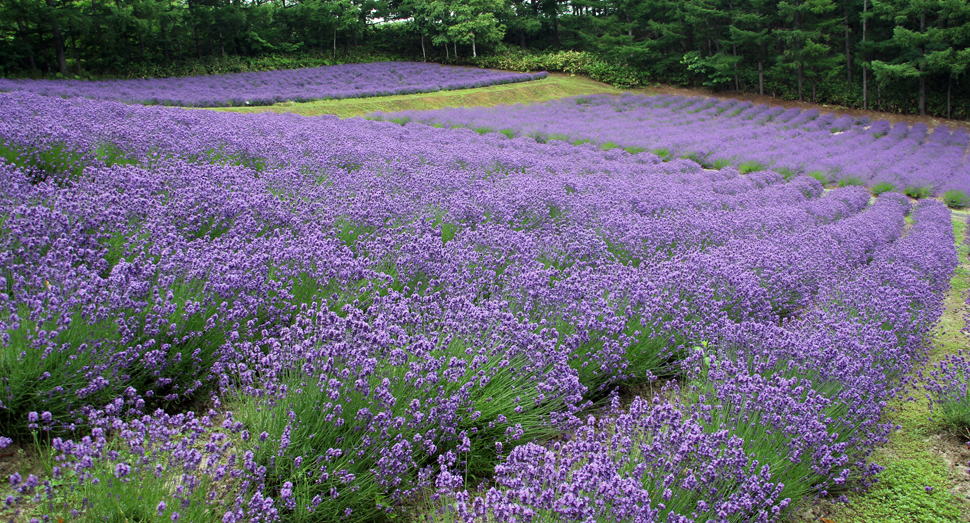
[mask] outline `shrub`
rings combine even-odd
[[[857,186],[861,186],[865,184],[859,177],[853,176],[846,176],[848,177],[841,178],[838,182],[838,187]]]
[[[191,414],[168,415],[160,410],[128,422],[122,420],[121,410],[131,407],[119,399],[95,414],[93,434],[79,441],[55,439],[46,442],[49,446],[40,447],[40,466],[46,476],[54,475],[55,479],[42,481],[32,474],[25,479],[18,473],[8,478],[12,492],[7,499],[7,508],[18,510],[24,521],[36,514],[46,521],[218,521],[234,501],[231,493],[238,483],[229,465],[236,460],[237,437],[231,430],[219,430],[211,418],[212,412],[200,419]]]
[[[932,187],[926,186],[918,186],[912,185],[904,188],[904,193],[908,196],[914,199],[922,199],[931,196],[933,191]]]
[[[872,185],[871,190],[877,196],[887,192],[891,192],[896,189],[894,185],[890,182],[883,181]]]
[[[943,193],[943,200],[946,205],[951,208],[958,209],[964,208],[970,205],[970,197],[963,190],[950,190]]]
[[[672,154],[668,148],[656,148],[649,151],[655,154],[665,161],[669,161],[673,158]]]
[[[594,80],[604,82],[620,88],[638,87],[644,84],[647,78],[645,73],[627,65],[611,63],[591,53],[579,51],[562,51],[551,53],[534,53],[518,51],[510,51],[506,53],[494,56],[478,58],[475,62],[479,67],[503,69],[523,72],[540,71],[551,71],[585,75]]]
[[[743,174],[747,174],[753,172],[764,170],[767,168],[761,162],[754,160],[749,161],[745,161],[739,165],[739,171]]]
[[[949,357],[934,365],[929,377],[924,385],[931,403],[931,408],[937,418],[943,425],[966,438],[970,438],[970,391],[968,391],[968,382],[970,382],[970,361],[961,351],[958,355]]]
[[[830,178],[828,174],[822,171],[817,170],[813,170],[808,172],[808,176],[814,178],[820,182],[820,183],[825,184],[829,182]]]

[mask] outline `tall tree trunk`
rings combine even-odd
[[[763,61],[759,59],[758,64],[759,88],[759,93],[762,97],[764,94],[764,82]]]
[[[523,50],[527,49],[526,48],[526,33],[524,29],[525,28],[520,28],[519,31],[519,40],[520,48]]]
[[[334,60],[336,59],[337,45],[337,25],[335,21],[334,25],[333,34],[333,56]]]
[[[73,49],[73,55],[75,60],[76,66],[76,70],[77,74],[80,74],[82,70],[81,66],[81,62],[79,56],[76,39],[76,36],[72,31],[70,35]]]
[[[167,36],[167,33],[165,28],[164,19],[160,17],[159,22],[161,39],[163,54],[163,56],[166,62],[171,62],[169,51]]]
[[[143,34],[139,31],[138,37],[139,39],[140,49],[142,57],[146,56],[146,51]]]
[[[798,100],[803,102],[803,68],[801,52],[802,44],[799,40],[796,40],[796,47],[798,64],[797,65],[797,78]],[[798,31],[800,27],[800,19],[798,11],[796,11],[794,17],[794,26],[795,31]]]
[[[193,30],[198,59],[202,60],[202,52],[198,30],[198,26],[194,24]]]
[[[847,83],[852,84],[852,63],[851,58],[850,37],[849,14],[848,7],[846,7],[845,12],[844,26],[845,32],[845,49],[846,61]]]
[[[740,93],[739,79],[737,65],[738,61],[737,60],[737,48],[736,44],[732,43],[732,48],[733,56],[735,57],[735,61],[733,65],[734,71],[734,77],[735,91]]]
[[[449,60],[450,62],[450,51],[446,41],[444,46],[446,50],[446,60]]]
[[[18,29],[20,35],[23,43],[27,51],[29,63],[32,72],[37,71],[37,68],[32,48],[30,45],[25,26],[22,21],[18,19],[17,21]]]
[[[222,56],[225,57],[226,55],[225,49],[223,32],[221,27],[220,26],[218,36],[219,34],[220,47]]]
[[[951,74],[949,77],[948,75],[947,96],[947,119],[951,119],[951,103],[952,81],[953,78]]]
[[[919,93],[918,108],[920,116],[926,116],[926,85],[925,76],[926,72],[924,68],[923,59],[925,56],[925,46],[921,45],[919,49],[921,59],[919,65]],[[926,19],[925,12],[924,10],[920,18],[920,33],[925,35],[925,23]]]
[[[919,83],[918,106],[918,111],[920,116],[926,116],[926,84],[925,77],[922,64],[920,64],[919,71],[920,69]]]
[[[812,78],[812,103],[816,103],[817,98],[816,95],[816,79]]]
[[[424,35],[423,32],[420,36],[420,41],[422,50],[423,60],[425,63],[427,60],[426,51],[424,39]]]
[[[560,48],[560,37],[559,32],[558,13],[553,12],[553,28],[554,48],[557,52]],[[558,6],[554,8],[558,11]]]
[[[863,49],[863,63],[862,67],[863,85],[863,109],[868,110],[867,85],[867,68],[865,63],[866,57],[865,52]],[[863,16],[862,29],[862,40],[863,48],[864,50],[866,40],[867,18]],[[864,15],[867,11],[868,0],[864,0],[864,4],[863,11]]]
[[[477,58],[477,52],[475,38],[473,33],[471,37],[473,52],[473,58]]]
[[[104,45],[104,40],[102,36],[101,27],[98,19],[97,2],[96,0],[91,0],[92,8],[92,16],[98,42],[102,45],[98,45],[99,49]]]
[[[45,50],[45,33],[41,23],[38,21],[36,29],[39,43],[39,46],[42,51]],[[42,60],[40,64],[44,72],[47,73],[51,72],[52,70],[47,60]]]
[[[46,0],[47,5],[51,11],[51,25],[53,41],[56,53],[57,60],[60,73],[65,76],[68,74],[65,52],[64,48],[64,44],[57,19],[55,10],[56,6],[54,0]]]
[[[457,41],[455,41],[454,43],[453,41],[454,51],[454,56],[457,61],[458,56],[457,53]]]

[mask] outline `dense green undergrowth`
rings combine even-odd
[[[321,51],[315,51],[295,53],[277,53],[254,56],[224,55],[168,61],[144,62],[131,62],[112,70],[99,73],[86,70],[70,75],[65,78],[93,80],[178,77],[199,76],[305,68],[352,63],[365,63],[389,61],[413,61],[414,57],[368,50],[343,50],[338,54]],[[38,70],[31,78],[64,79],[63,75],[56,73],[41,74]]]
[[[524,72],[541,71],[560,72],[584,75],[594,80],[606,83],[619,88],[630,88],[642,86],[650,82],[647,73],[625,65],[613,63],[591,53],[582,51],[564,51],[541,53],[513,50],[500,54],[476,59],[471,62],[482,67]]]

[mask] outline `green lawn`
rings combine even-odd
[[[330,114],[345,118],[361,116],[377,111],[390,112],[409,110],[428,110],[446,107],[487,107],[506,104],[542,102],[572,96],[606,93],[617,94],[624,92],[605,83],[593,81],[586,77],[552,73],[547,78],[533,81],[471,89],[381,97],[315,101],[304,103],[286,102],[270,106],[213,108],[217,111],[250,112],[290,112],[307,116]]]

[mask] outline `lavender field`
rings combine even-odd
[[[38,469],[12,473],[4,517],[102,521],[514,521],[727,522],[782,521],[801,502],[863,486],[881,468],[867,459],[892,431],[886,402],[902,393],[901,379],[921,365],[957,259],[950,211],[939,201],[886,192],[874,198],[858,185],[826,190],[816,178],[772,170],[706,169],[692,160],[500,134],[358,119],[222,113],[18,93],[0,94],[0,447],[29,444],[45,450]]]
[[[605,148],[620,147],[632,151],[650,151],[665,158],[689,157],[710,168],[733,166],[743,171],[769,168],[786,175],[808,174],[825,183],[868,186],[877,192],[904,191],[917,198],[957,191],[970,196],[970,136],[965,129],[952,130],[943,125],[930,130],[923,124],[890,123],[884,120],[872,122],[868,118],[754,104],[750,102],[699,97],[630,95],[619,97],[607,96],[575,97],[542,104],[481,108],[452,108],[429,111],[372,115],[377,119],[420,122],[440,126],[462,126],[485,132],[501,132],[511,136],[529,136],[544,141],[592,142]]]
[[[49,96],[78,97],[131,103],[207,107],[268,105],[286,101],[304,102],[313,100],[355,98],[454,90],[528,81],[545,77],[546,73],[519,73],[463,67],[448,67],[433,63],[379,62],[362,64],[346,64],[300,69],[175,78],[91,81],[75,80],[40,80],[0,78],[0,92],[26,91]]]

